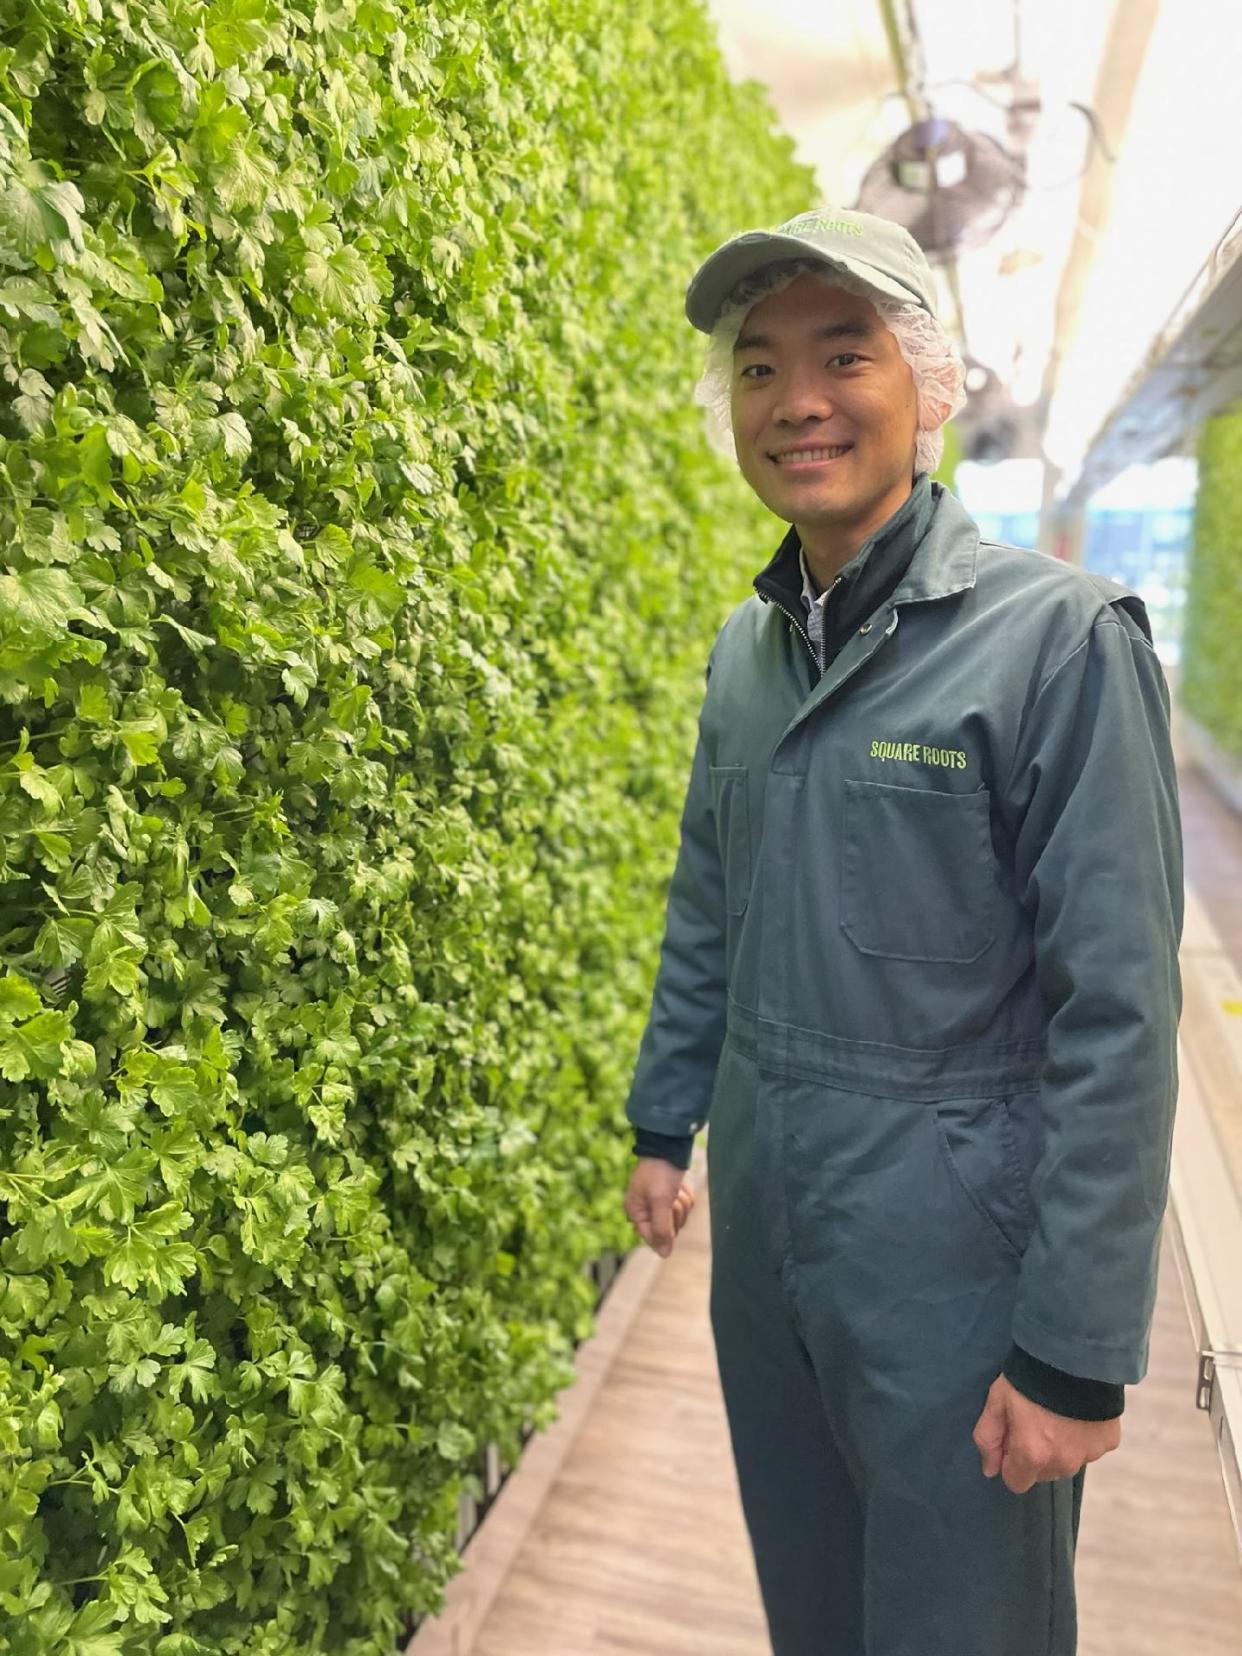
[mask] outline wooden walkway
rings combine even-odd
[[[475,1656],[759,1656],[769,1647],[734,1475],[708,1317],[709,1227],[705,1181],[697,1179],[695,1210],[654,1280],[472,1649]]]

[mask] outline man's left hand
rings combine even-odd
[[[985,1477],[993,1477],[999,1472],[1006,1487],[1018,1495],[1027,1492],[1035,1483],[1073,1476],[1084,1466],[1116,1448],[1121,1440],[1121,1418],[1104,1421],[1084,1421],[1059,1415],[1030,1400],[1001,1375],[993,1382],[973,1433]]]

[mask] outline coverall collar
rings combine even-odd
[[[833,603],[840,625],[848,627],[867,617],[888,591],[894,604],[940,598],[975,585],[979,531],[962,506],[944,486],[920,472],[909,495],[891,518],[866,540],[836,578]],[[758,596],[796,614],[803,613],[803,570],[801,542],[795,526],[791,526],[771,560],[753,580]]]

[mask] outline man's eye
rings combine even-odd
[[[863,360],[860,353],[848,352],[836,353],[829,361],[828,365],[841,364],[848,367]],[[757,378],[761,376],[757,371],[771,372],[770,366],[762,363],[753,363],[741,368],[739,377],[744,378],[748,377]]]

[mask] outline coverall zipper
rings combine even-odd
[[[806,644],[817,671],[817,682],[821,682],[831,664],[827,662],[821,667],[816,656],[808,634],[790,609],[774,594],[759,593],[760,597],[766,602],[774,603],[791,622]],[[869,654],[853,664],[848,671],[844,674],[836,687],[838,690],[875,652],[874,648]],[[888,628],[877,642],[877,647],[888,639],[896,627],[900,613],[894,609]],[[866,629],[872,624],[867,622]]]
[[[805,643],[819,677],[822,678],[824,670],[820,665],[808,633],[792,611],[784,603],[778,596],[760,593],[764,601],[773,603],[785,614]]]

